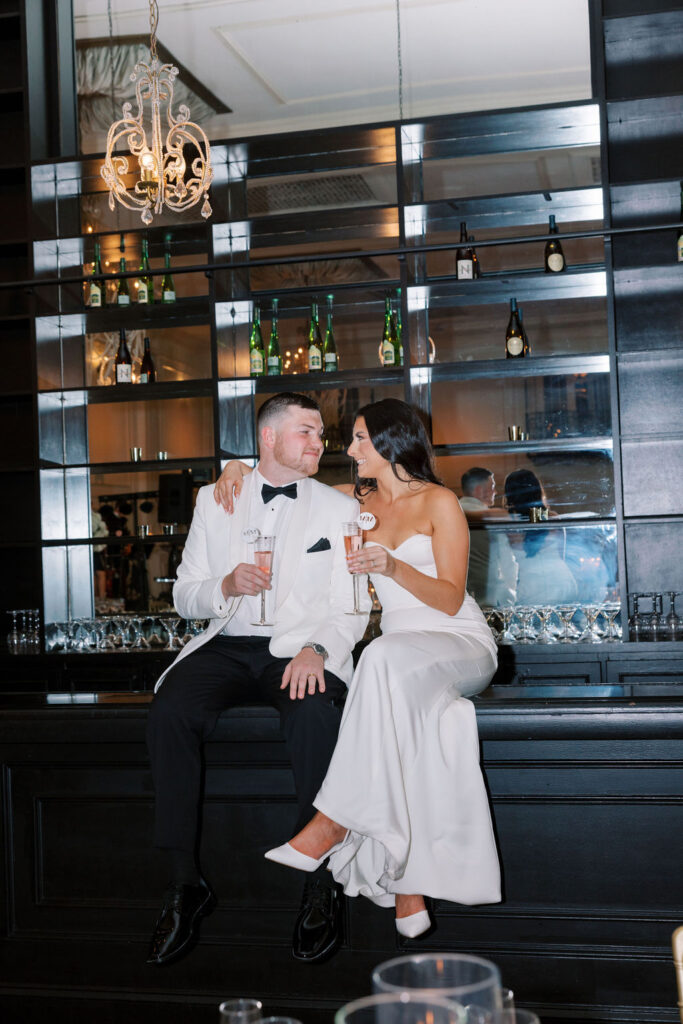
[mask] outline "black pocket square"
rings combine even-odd
[[[314,553],[322,551],[329,550],[331,547],[330,541],[325,537],[321,537],[314,545],[307,549],[307,553]]]

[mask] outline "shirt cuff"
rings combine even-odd
[[[223,618],[228,616],[232,603],[232,599],[226,599],[223,594],[222,589],[222,578],[218,580],[211,597],[211,606],[214,613],[214,617]]]

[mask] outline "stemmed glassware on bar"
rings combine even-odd
[[[399,957],[381,964],[372,973],[373,992],[390,993],[396,996],[407,993],[427,999],[438,998],[452,1000],[466,1009],[471,1006],[484,1011],[497,1011],[503,1009],[503,1002],[500,971],[492,962],[476,956],[451,953],[436,953]]]
[[[258,536],[254,542],[254,561],[256,565],[264,574],[267,582],[271,577],[273,558],[273,552],[275,540],[275,536]],[[251,624],[258,626],[269,626],[274,624],[266,619],[266,592],[265,587],[261,591],[261,599],[260,620]]]
[[[345,549],[346,556],[361,549],[363,541],[362,531],[360,525],[355,522],[346,522],[342,524]],[[359,574],[353,574],[353,610],[345,613],[354,615],[365,614],[360,608],[359,585]]]

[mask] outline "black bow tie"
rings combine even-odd
[[[284,486],[274,487],[266,483],[263,484],[261,494],[264,503],[269,503],[276,495],[282,495],[295,500],[297,496],[297,484],[294,482]]]

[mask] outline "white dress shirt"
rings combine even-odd
[[[272,589],[266,591],[266,617],[269,621],[274,622],[274,613],[275,587],[279,565],[295,500],[281,494],[276,496],[266,503],[261,498],[262,483],[269,483],[257,467],[254,471],[255,477],[255,485],[247,519],[250,529],[258,529],[261,536],[275,536],[271,585]],[[273,636],[273,626],[263,626],[253,625],[261,618],[261,595],[244,595],[235,613],[230,619],[222,632],[232,636]],[[253,560],[253,546],[249,544],[250,560]]]

